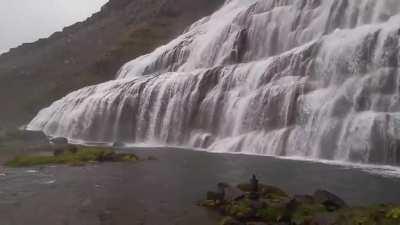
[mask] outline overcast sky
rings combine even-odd
[[[100,10],[101,6],[105,4],[108,0],[0,0],[0,53],[7,51],[10,48],[15,47],[23,43],[32,42],[40,38],[47,37],[53,33],[60,30],[64,27],[85,19],[94,13]]]

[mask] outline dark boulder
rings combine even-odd
[[[222,201],[224,197],[223,194],[212,191],[208,191],[207,194],[206,198],[207,200],[218,201]]]
[[[115,148],[121,148],[125,147],[125,144],[122,142],[117,141],[113,143],[112,147]]]
[[[258,185],[258,191],[261,195],[265,197],[268,196],[276,196],[287,197],[289,196],[286,192],[279,188],[271,185],[268,185],[260,183]],[[242,183],[236,186],[238,188],[244,192],[251,192],[252,190],[252,185],[249,183]]]
[[[314,198],[312,197],[314,196],[308,195],[295,195],[293,198],[295,201],[301,204],[314,204],[315,202]]]
[[[56,137],[51,139],[50,138],[50,142],[53,144],[58,145],[67,145],[68,143],[68,139],[63,137]]]
[[[225,219],[224,217],[220,223],[220,225],[245,225],[245,224],[231,217],[225,217]]]
[[[317,190],[314,194],[313,196],[316,202],[323,204],[328,210],[333,211],[342,208],[347,207],[347,205],[344,200],[341,199],[341,198],[336,195],[324,190]]]
[[[337,219],[338,215],[337,214],[333,212],[334,213],[323,213],[316,215],[312,218],[311,223],[313,225],[333,225],[337,224]]]
[[[245,193],[238,188],[233,186],[226,186],[224,189],[224,200],[227,201],[236,201],[242,199],[245,195]]]
[[[74,154],[78,152],[78,148],[74,145],[67,144],[65,145],[57,145],[53,146],[53,154],[54,156],[58,156],[67,153],[72,153]]]
[[[246,225],[270,225],[264,222],[247,222]]]

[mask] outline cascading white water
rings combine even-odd
[[[28,129],[41,130],[50,135],[94,142],[107,142],[152,143],[188,146],[220,152],[238,152],[351,161],[365,163],[400,164],[400,0],[228,0],[220,10],[194,24],[181,36],[150,54],[137,58],[122,67],[116,79],[96,86],[87,87],[72,93],[43,110],[29,124]]]

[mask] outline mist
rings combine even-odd
[[[12,1],[0,0],[0,53],[3,53],[7,51],[11,48],[16,47],[24,43],[29,43],[48,36],[57,31],[63,30],[62,28],[84,20],[91,15],[99,10],[108,0],[39,0],[14,0]]]

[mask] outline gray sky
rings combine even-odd
[[[60,30],[64,27],[85,19],[94,13],[100,10],[101,6],[105,4],[108,0],[0,0],[0,53],[7,51],[10,48],[15,47],[23,43],[36,41],[37,39],[47,37],[53,33]]]

